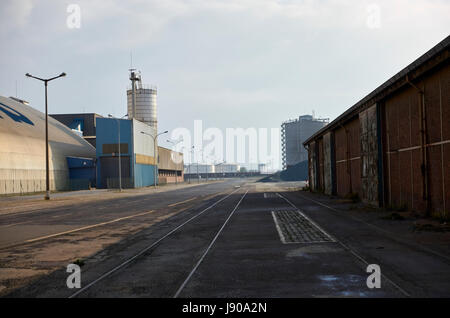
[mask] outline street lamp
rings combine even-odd
[[[47,79],[36,77],[28,73],[24,74],[28,77],[36,79],[44,82],[45,86],[45,125],[46,147],[46,192],[44,197],[45,201],[50,199],[50,194],[49,173],[49,152],[48,131],[48,109],[47,94],[47,90],[48,82],[49,82],[60,77],[63,77],[67,75],[64,72],[59,75],[58,76]]]
[[[173,146],[174,148],[178,143],[183,142],[183,139],[181,139],[176,142],[172,141],[168,139],[167,138],[167,142],[171,143]],[[175,170],[176,176],[175,174],[176,186],[178,183],[178,171],[176,168]],[[177,163],[176,165],[178,165]],[[184,170],[184,167],[183,168]]]
[[[107,117],[116,119],[118,128],[118,144],[119,162],[119,190],[121,193],[122,189],[122,184],[121,167],[121,152],[120,143],[121,145],[120,138],[120,126],[119,118],[115,118],[113,115],[109,114],[107,115],[109,116]],[[120,118],[120,119],[124,119],[123,118],[128,116],[128,114],[125,115]]]
[[[156,141],[158,136],[169,132],[167,130],[154,136],[143,131],[141,131],[141,133],[149,136],[153,138],[154,144],[154,156],[155,160],[154,167],[154,184],[155,190],[157,186],[156,183],[157,183],[156,179],[156,175],[157,171],[156,172],[157,163],[156,146]]]

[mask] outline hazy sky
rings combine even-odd
[[[192,128],[194,119],[202,119],[205,128],[210,127],[280,127],[281,121],[314,111],[316,115],[333,119],[448,35],[450,30],[450,0],[353,1],[347,0],[288,1],[278,0],[232,0],[90,1],[1,0],[0,5],[0,35],[2,46],[0,52],[0,96],[16,96],[16,82],[18,97],[28,100],[36,109],[43,110],[43,84],[24,77],[26,71],[41,77],[57,75],[64,70],[68,76],[51,83],[49,89],[50,113],[94,112],[105,115],[109,113],[120,116],[126,113],[126,91],[131,50],[134,67],[141,70],[144,83],[158,85],[158,113],[160,130],[182,127]],[[81,28],[67,27],[67,6],[78,3],[81,13]]]

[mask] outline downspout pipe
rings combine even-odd
[[[428,135],[426,117],[425,98],[425,94],[424,90],[418,87],[409,80],[408,73],[405,78],[406,82],[418,92],[419,96],[420,118],[421,147],[421,152],[422,162],[421,167],[423,192],[422,194],[423,198],[426,202],[426,216],[431,216],[431,199],[429,183],[430,178],[429,174],[428,151],[427,147],[428,141]]]

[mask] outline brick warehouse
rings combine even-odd
[[[450,206],[450,78],[449,53],[450,35],[433,48],[398,73],[305,141],[304,145],[308,150],[309,177],[311,190],[339,196],[358,195],[363,202],[383,207],[404,208],[430,215],[439,215],[447,217]]]

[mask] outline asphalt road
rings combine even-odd
[[[1,243],[9,258],[20,257],[23,246],[40,249],[51,243],[59,245],[58,240],[80,240],[65,232],[80,229],[76,235],[108,230],[123,223],[130,227],[144,225],[139,230],[122,236],[115,242],[105,246],[86,258],[82,271],[82,289],[70,289],[65,285],[68,274],[62,266],[46,273],[5,295],[11,297],[384,297],[450,296],[450,258],[420,247],[412,242],[404,242],[390,232],[326,207],[310,194],[292,190],[292,184],[262,183],[238,179],[229,181],[145,196],[113,200],[105,207],[104,203],[65,207],[63,211],[56,209],[34,211],[34,213],[0,216]],[[366,270],[368,264],[378,264],[381,269],[381,288],[369,288],[366,282],[369,275]],[[171,210],[171,217],[161,218]],[[160,215],[161,220],[149,222]],[[107,222],[92,228],[82,228]]]
[[[206,184],[165,192],[153,193],[146,195],[132,196],[101,201],[78,202],[77,198],[73,198],[73,204],[61,207],[33,209],[29,211],[0,215],[0,249],[13,245],[24,243],[30,240],[34,240],[48,236],[75,230],[94,225],[112,221],[123,217],[127,217],[153,210],[175,207],[190,201],[198,200],[219,193],[243,182],[238,179],[232,179],[225,182]]]

